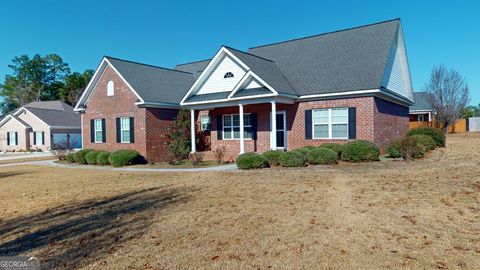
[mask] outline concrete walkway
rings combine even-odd
[[[0,154],[0,161],[7,160],[21,159],[32,158],[36,158],[52,156],[53,158],[53,154],[50,152],[39,152],[25,153],[15,152],[17,153],[12,153]]]
[[[209,167],[193,168],[142,168],[124,167],[116,168],[108,166],[98,166],[84,165],[68,164],[64,164],[56,163],[55,160],[47,160],[43,161],[35,161],[6,164],[0,165],[0,167],[14,166],[23,165],[35,165],[56,167],[65,168],[85,169],[92,170],[100,170],[121,171],[144,172],[192,172],[215,171],[225,171],[236,170],[237,168],[236,164],[222,165]]]

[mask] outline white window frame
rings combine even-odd
[[[121,117],[120,120],[120,127],[121,143],[131,143],[130,130],[131,132],[130,121],[130,117]],[[129,133],[129,140],[124,140],[124,135],[123,133],[124,131],[128,131]],[[127,125],[129,126],[128,129],[124,128],[123,121],[124,119],[128,119],[127,120],[129,124]]]
[[[109,82],[108,80],[107,87],[107,96],[114,96],[115,89],[115,85],[113,81],[111,79]]]
[[[94,119],[94,132],[95,130],[94,138],[95,143],[103,143],[103,131],[102,119]],[[102,139],[100,140],[98,140],[97,132],[101,132],[102,136]],[[97,129],[97,121],[100,122],[100,129]]]
[[[233,125],[233,116],[236,115],[240,115],[238,114],[223,114],[222,117],[222,139],[225,140],[240,140],[240,138],[234,138],[234,128],[238,127],[239,129],[240,127],[240,125],[237,126]],[[225,138],[225,116],[229,116],[231,119],[232,126],[228,126],[231,130],[231,134],[232,134],[231,138]],[[246,127],[252,128],[252,125],[245,125],[244,123],[244,133]],[[247,138],[247,137],[244,136],[244,140],[252,140],[252,138]],[[244,113],[244,116],[249,115],[251,115],[251,113]],[[252,131],[252,137],[253,137],[253,129]]]
[[[349,127],[349,122],[348,107],[338,107],[334,108],[328,108],[316,109],[312,110],[312,137],[313,139],[322,140],[344,140],[348,139]],[[315,123],[315,111],[328,111],[328,137],[315,137],[315,125],[320,125],[326,123]],[[332,110],[336,110],[334,109],[343,109],[347,110],[347,121],[345,122],[332,123]],[[333,132],[333,124],[346,124],[347,126],[347,136],[345,137],[334,137],[332,136]]]
[[[200,117],[200,125],[201,131],[211,131],[211,117],[208,115],[204,115]],[[207,119],[207,122],[204,123],[204,119]],[[204,128],[204,125],[206,125],[208,126]]]
[[[40,146],[44,145],[42,144],[42,140],[43,136],[42,135],[42,131],[38,132],[37,130],[35,133],[36,138],[36,142],[35,146]],[[38,140],[38,137],[40,133],[40,140]]]
[[[10,131],[7,139],[9,139],[8,143],[10,147],[11,146],[18,146],[18,144],[16,142],[18,141],[16,137],[16,133],[15,131],[13,132]],[[13,137],[13,141],[12,139]]]

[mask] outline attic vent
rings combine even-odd
[[[225,72],[224,78],[233,78],[234,76],[235,75],[231,72],[227,72],[226,74]]]

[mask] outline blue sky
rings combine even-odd
[[[458,71],[468,79],[473,104],[480,104],[480,1],[325,1],[197,1],[106,1],[16,1],[2,2],[2,14],[0,18],[0,77],[1,81],[9,71],[7,66],[13,57],[22,54],[39,54],[58,53],[75,70],[95,69],[103,55],[107,55],[171,68],[178,63],[207,59],[213,56],[222,44],[245,50],[250,47],[362,25],[399,17],[403,25],[412,78],[415,90],[422,90],[434,65],[443,64]]]

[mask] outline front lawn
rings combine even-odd
[[[452,134],[447,140],[447,147],[435,150],[425,158],[415,161],[390,161],[354,164],[346,163],[318,168],[276,169],[245,171],[170,173],[150,173],[57,168],[41,166],[0,167],[0,255],[17,254],[38,256],[45,268],[72,269],[328,269],[385,269],[390,268],[439,269],[480,269],[480,134]]]

